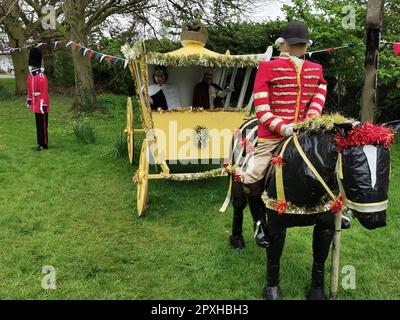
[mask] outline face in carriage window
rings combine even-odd
[[[157,84],[162,85],[166,83],[166,79],[167,80],[165,75],[155,75],[154,78],[154,82]]]

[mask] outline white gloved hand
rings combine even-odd
[[[294,128],[294,124],[292,123],[288,124],[287,124],[284,130],[284,135],[285,137],[289,137],[289,136],[293,135]]]

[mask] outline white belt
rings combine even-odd
[[[34,92],[33,91],[32,96],[40,96],[41,94],[41,92]]]

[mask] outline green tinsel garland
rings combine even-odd
[[[216,57],[205,57],[201,55],[190,55],[183,57],[170,56],[162,53],[154,52],[149,52],[147,55],[147,63],[150,64],[167,66],[180,67],[196,65],[207,67],[225,67],[232,68],[237,67],[241,68],[248,67],[258,67],[259,60],[255,57],[246,57],[223,55]]]
[[[297,127],[299,131],[308,133],[323,132],[331,131],[334,127],[335,124],[344,123],[351,123],[355,121],[355,120],[347,118],[338,113],[328,114],[314,117],[305,120],[299,123]]]

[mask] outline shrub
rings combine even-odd
[[[74,133],[78,143],[86,144],[95,143],[96,139],[96,137],[95,132],[93,128],[87,120],[78,120],[73,123],[73,131]]]
[[[116,136],[112,146],[110,150],[104,154],[103,155],[104,159],[109,157],[114,158],[121,158],[128,157],[127,146],[127,142],[126,137],[123,132],[120,132],[120,134]]]

